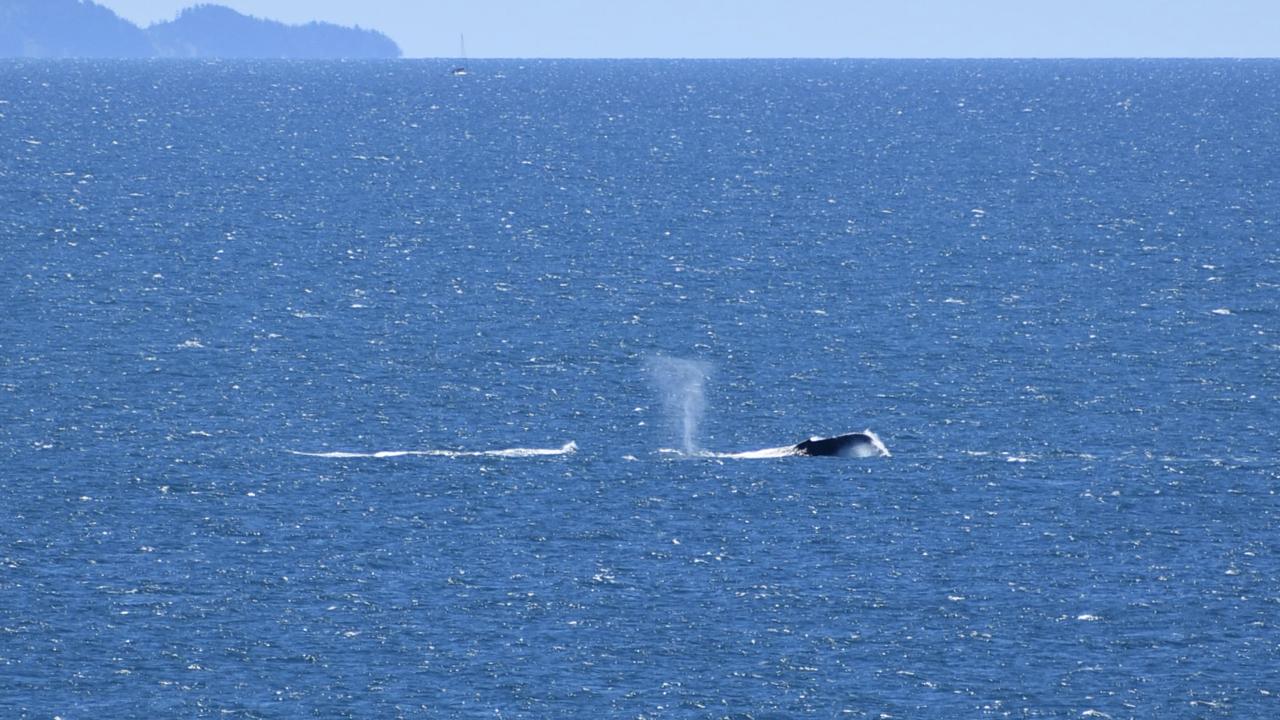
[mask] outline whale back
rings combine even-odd
[[[857,457],[866,457],[879,456],[883,454],[880,447],[868,433],[850,433],[828,438],[813,438],[797,444],[794,448],[797,454],[810,456]]]

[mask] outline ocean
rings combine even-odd
[[[1280,241],[1280,61],[472,61],[461,78],[445,62],[7,62],[0,72],[0,716],[8,718],[1260,718],[1280,715]],[[865,458],[795,457],[785,450],[801,440],[870,430],[890,455]]]

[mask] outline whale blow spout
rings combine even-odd
[[[863,432],[845,434],[827,438],[812,438],[797,444],[793,447],[795,455],[810,456],[828,456],[850,458],[889,457],[890,453],[879,437],[869,430]]]

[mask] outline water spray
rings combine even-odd
[[[698,428],[705,406],[704,385],[710,373],[710,365],[706,362],[662,356],[657,356],[648,360],[647,367],[651,377],[658,388],[665,412],[674,425],[679,426],[683,451],[688,455],[698,454]]]

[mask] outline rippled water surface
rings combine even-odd
[[[525,717],[1270,717],[1280,712],[1280,431],[1279,62],[611,62],[476,62],[465,78],[436,63],[0,63],[0,481],[0,715],[7,717]],[[893,453],[868,459],[802,458],[765,450],[866,427]]]

